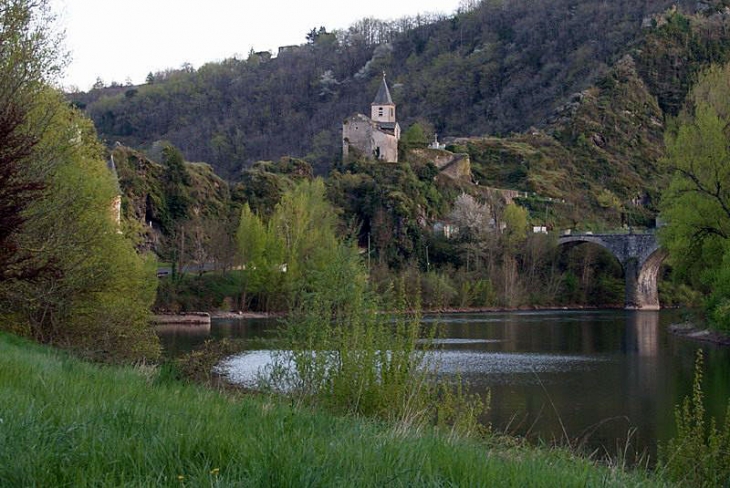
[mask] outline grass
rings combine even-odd
[[[645,472],[629,473],[601,466],[561,450],[527,448],[492,438],[474,441],[445,436],[427,429],[414,431],[387,424],[298,408],[269,397],[232,395],[159,377],[154,368],[103,367],[79,361],[53,349],[36,346],[6,335],[0,335],[0,486],[460,486],[652,486],[656,483]]]

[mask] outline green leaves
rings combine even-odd
[[[321,179],[305,180],[284,194],[267,221],[252,212],[247,203],[243,208],[237,236],[239,248],[246,274],[246,291],[260,295],[259,299],[264,301],[267,307],[273,305],[283,306],[282,302],[273,304],[270,300],[282,300],[281,294],[292,303],[297,303],[302,295],[320,289],[327,283],[336,283],[335,287],[347,286],[345,281],[334,276],[324,280],[329,263],[343,253],[358,260],[353,248],[339,240],[336,235],[337,216],[334,209],[325,198],[325,186]],[[353,272],[344,279],[356,280],[357,272]]]
[[[694,110],[681,114],[676,131],[666,134],[667,156],[661,164],[672,174],[672,180],[662,199],[662,218],[669,223],[661,232],[660,237],[680,278],[686,278],[696,287],[711,295],[707,304],[711,319],[717,327],[725,324],[724,313],[718,313],[730,301],[730,288],[725,284],[730,253],[730,145],[728,141],[728,124],[730,120],[730,104],[726,96],[730,91],[726,78],[730,75],[730,65],[720,68],[714,68],[702,78],[690,96]]]
[[[29,202],[24,214],[27,222],[17,235],[18,246],[28,252],[30,265],[46,271],[30,279],[13,280],[0,286],[0,315],[4,318],[6,314],[23,323],[36,340],[68,346],[91,358],[112,361],[154,359],[159,355],[159,343],[148,323],[149,309],[154,298],[156,283],[154,264],[137,255],[131,243],[121,233],[114,210],[114,201],[118,196],[116,183],[104,160],[103,151],[90,121],[71,108],[55,90],[48,88],[37,94],[36,103],[28,113],[28,125],[42,124],[43,129],[33,150],[23,161],[25,175],[44,184],[43,196]]]
[[[669,250],[673,261],[681,269],[687,269],[696,263],[715,264],[721,263],[725,240],[730,236],[730,152],[724,131],[726,123],[718,117],[713,107],[702,103],[697,108],[691,121],[681,125],[676,134],[667,135],[667,157],[664,161],[665,168],[673,173],[671,184],[664,194],[662,202],[662,216],[669,224],[662,232],[663,241]]]

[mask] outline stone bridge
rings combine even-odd
[[[637,310],[658,310],[660,307],[657,288],[657,275],[662,262],[666,256],[666,252],[660,248],[654,233],[634,234],[610,234],[565,234],[559,237],[558,245],[573,246],[585,243],[592,243],[603,247],[615,256],[622,265],[625,276],[625,308]]]

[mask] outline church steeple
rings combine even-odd
[[[385,73],[383,73],[382,81],[374,100],[371,105],[371,119],[377,122],[396,123],[395,107],[388,88],[385,77]]]

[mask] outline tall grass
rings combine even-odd
[[[301,297],[297,308],[292,311],[285,326],[282,343],[289,347],[275,354],[273,365],[263,379],[264,385],[275,387],[285,386],[289,395],[297,401],[326,407],[335,412],[373,417],[415,428],[431,423],[449,427],[454,433],[467,434],[485,430],[479,422],[479,416],[485,409],[485,402],[477,395],[469,395],[459,384],[439,376],[440,358],[434,341],[438,326],[423,324],[419,311],[420,303],[407,304],[402,280],[391,304],[381,304],[356,286],[343,295],[343,286],[322,288],[317,292],[312,291]],[[360,266],[345,255],[344,260],[357,271]],[[396,309],[395,313],[380,313],[378,309]],[[341,265],[333,261],[331,269],[337,270]],[[338,272],[338,276],[353,276]]]
[[[491,441],[467,441],[441,436],[426,428],[418,433],[395,429],[387,424],[334,416],[318,411],[298,408],[266,397],[235,397],[199,387],[162,379],[146,369],[103,367],[84,363],[56,352],[0,334],[0,486],[176,486],[552,486],[647,486],[652,481],[638,474],[628,474],[596,465],[559,450],[537,450],[521,447],[503,447]]]
[[[704,405],[704,395],[702,389],[702,370],[704,361],[702,350],[698,348],[695,364],[695,374],[691,398],[687,396],[675,412],[675,419],[678,435],[660,450],[660,466],[666,477],[687,486],[698,487],[730,487],[730,402],[729,402],[724,422],[719,426],[714,418],[707,420]]]

